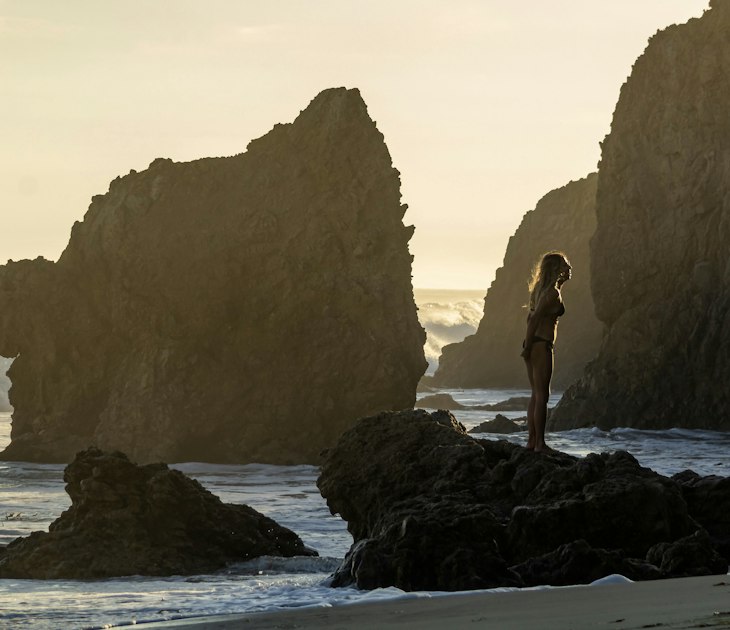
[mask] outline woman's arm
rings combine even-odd
[[[559,300],[559,295],[557,289],[552,288],[545,291],[541,296],[536,305],[534,312],[528,317],[527,328],[524,343],[524,348],[521,354],[524,358],[528,358],[531,352],[532,340],[538,327],[540,320]]]

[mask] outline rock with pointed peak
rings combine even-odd
[[[65,462],[88,444],[128,453],[136,461],[185,461],[310,463],[359,417],[387,409],[412,408],[418,381],[426,367],[423,351],[425,333],[419,323],[412,293],[409,242],[414,228],[404,226],[399,177],[383,139],[357,90],[339,88],[322,91],[292,124],[277,125],[240,155],[181,163],[157,158],[146,170],[115,179],[106,194],[95,196],[82,222],[75,223],[68,246],[56,263],[41,259],[0,265],[0,355],[17,358],[11,366],[12,442],[1,456],[6,459]]]

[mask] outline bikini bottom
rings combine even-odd
[[[533,336],[532,339],[532,344],[538,343],[543,342],[541,343],[546,343],[548,347],[551,351],[554,349],[554,345],[552,341],[548,340],[538,336]],[[525,343],[523,340],[523,348],[525,347]]]

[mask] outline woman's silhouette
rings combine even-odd
[[[564,254],[560,252],[547,252],[535,267],[529,286],[530,294],[526,333],[521,355],[525,361],[532,393],[528,409],[527,421],[529,434],[527,448],[539,452],[553,451],[545,444],[545,432],[550,384],[553,368],[553,349],[557,331],[557,320],[565,311],[560,290],[564,282],[570,279],[572,268]]]

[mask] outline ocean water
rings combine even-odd
[[[92,581],[0,580],[0,628],[107,628],[197,616],[263,611],[305,606],[328,607],[352,602],[410,597],[434,597],[439,593],[406,593],[394,588],[363,592],[352,588],[331,589],[327,580],[352,543],[344,522],[329,512],[316,487],[317,468],[312,466],[276,466],[255,464],[241,466],[186,463],[174,465],[229,503],[246,503],[297,532],[308,546],[318,549],[320,558],[263,558],[229,567],[218,573],[188,577],[154,578],[135,577]],[[689,467],[701,474],[730,475],[730,434],[690,430],[646,431],[623,429],[606,432],[590,428],[551,435],[549,441],[556,448],[575,455],[623,449],[633,453],[641,463],[669,476]],[[0,544],[35,530],[43,530],[70,505],[62,480],[63,466],[0,461]],[[480,390],[443,390],[463,404],[492,404],[514,396],[528,395],[526,391]],[[467,410],[454,413],[469,429],[497,413]],[[9,442],[9,415],[0,413],[0,448]],[[520,432],[505,437],[517,443],[525,443],[526,435]],[[504,436],[481,434],[484,438],[499,439]],[[523,415],[517,412],[506,412],[508,418]],[[551,404],[557,402],[559,394],[552,395]]]
[[[298,533],[307,545],[319,551],[320,558],[260,558],[213,574],[164,578],[135,577],[92,581],[0,580],[0,628],[51,630],[62,628],[108,628],[201,616],[264,611],[306,606],[326,607],[354,602],[411,597],[434,597],[439,593],[405,593],[392,587],[364,593],[353,588],[330,589],[329,577],[353,542],[341,518],[331,515],[315,484],[319,469],[313,466],[221,465],[190,462],[174,465],[227,502],[248,504]],[[624,449],[634,454],[641,463],[669,476],[688,467],[702,474],[730,475],[730,434],[701,431],[674,430],[654,432],[620,429],[612,431],[582,430],[550,435],[550,444],[573,455]],[[71,503],[64,491],[63,466],[17,462],[0,462],[0,545],[36,530],[45,530]],[[474,333],[482,316],[484,291],[415,290],[420,320],[427,333],[426,353],[429,374],[435,371],[442,346]],[[528,396],[526,391],[442,389],[464,405],[492,404],[514,396]],[[454,413],[469,429],[495,416],[496,412],[463,410]],[[0,450],[10,441],[10,414],[0,412]],[[527,435],[520,433],[504,436],[483,434],[478,437],[505,439],[524,444]],[[522,412],[501,412],[511,418],[522,416]],[[558,392],[551,397],[551,406],[559,400]],[[8,383],[0,382],[0,390],[5,390]]]

